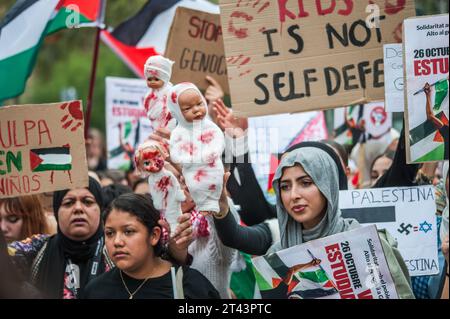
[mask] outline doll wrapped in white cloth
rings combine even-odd
[[[160,211],[162,217],[165,217],[170,226],[172,235],[177,227],[177,218],[182,214],[181,203],[185,200],[185,196],[177,179],[172,172],[164,168],[164,161],[167,156],[167,154],[162,146],[157,141],[149,140],[139,145],[134,158],[136,167],[144,176],[148,176],[149,192],[151,194],[154,207]]]
[[[148,58],[144,66],[144,72],[147,83],[147,85],[150,89],[144,100],[144,107],[153,129],[164,128],[171,130],[175,127],[176,123],[167,107],[168,93],[173,84],[170,81],[172,66],[174,62],[160,55],[156,55]]]
[[[177,121],[177,127],[171,132],[170,143],[170,155],[172,162],[182,165],[182,174],[198,211],[204,215],[219,212],[219,199],[222,191],[224,170],[221,158],[225,145],[223,131],[207,117],[207,102],[197,87],[191,83],[184,82],[173,86],[170,91],[168,105],[171,113]]]

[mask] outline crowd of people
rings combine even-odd
[[[392,143],[376,147],[366,168],[358,167],[351,155],[353,146],[364,146],[359,139],[353,138],[353,144],[344,146],[332,140],[300,143],[292,146],[282,154],[273,181],[277,204],[268,202],[259,184],[251,164],[246,133],[247,119],[236,117],[222,100],[225,94],[215,79],[209,78],[211,84],[205,93],[206,100],[197,90],[198,101],[184,103],[175,117],[179,123],[188,117],[203,119],[207,117],[226,134],[222,146],[233,155],[232,162],[223,161],[220,178],[195,188],[193,182],[201,167],[181,166],[174,159],[178,155],[174,149],[162,164],[178,182],[184,195],[176,226],[171,226],[155,207],[147,178],[142,178],[134,165],[128,172],[107,169],[104,140],[99,130],[91,129],[86,144],[89,183],[88,187],[20,197],[0,199],[0,298],[93,298],[137,299],[142,298],[241,298],[239,283],[231,285],[232,274],[243,270],[246,255],[259,256],[360,227],[356,220],[343,218],[339,206],[339,191],[355,188],[434,185],[436,193],[436,218],[440,231],[437,239],[440,262],[438,275],[411,277],[396,242],[388,231],[378,230],[383,249],[399,298],[439,299],[448,297],[448,202],[449,187],[448,162],[406,165],[405,139],[403,130]],[[168,128],[157,127],[148,139],[166,146],[186,136],[190,125],[184,124],[184,131],[174,131],[181,137],[176,140]],[[176,87],[179,96],[191,87]],[[361,177],[364,168],[371,172],[366,179]],[[221,143],[219,139],[215,146],[221,151]],[[244,145],[228,150],[230,145]],[[280,289],[287,289],[287,285],[281,285]],[[152,72],[148,79],[154,81]],[[256,293],[253,298],[262,297]]]

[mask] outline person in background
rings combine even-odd
[[[126,179],[125,172],[121,170],[117,169],[107,169],[109,170],[102,171],[98,171],[97,174],[99,177],[102,187],[112,184],[119,184],[128,185],[128,183]]]
[[[29,195],[10,198],[4,198],[0,199],[0,221],[1,231],[7,242],[10,243],[14,241],[23,240],[35,234],[49,234],[50,230],[48,224],[46,215],[42,206],[38,195]]]
[[[41,193],[38,195],[43,209],[46,216],[48,228],[48,235],[52,235],[56,234],[57,230],[57,223],[53,210],[53,192],[44,192],[46,193]]]
[[[88,167],[89,170],[97,171],[106,170],[107,166],[106,165],[106,150],[105,146],[104,137],[102,133],[98,129],[94,128],[90,128],[88,133],[88,137],[86,141],[86,152]]]
[[[84,292],[83,298],[90,299],[149,299],[184,298],[191,299],[198,298],[207,299],[212,298],[216,299],[220,298],[218,292],[200,272],[188,267],[176,267],[168,261],[161,258],[162,245],[161,240],[162,230],[158,222],[160,215],[153,205],[148,196],[131,193],[126,193],[114,200],[103,216],[104,223],[106,248],[116,267],[112,270],[98,277],[88,284]]]
[[[379,178],[387,172],[391,166],[393,162],[393,158],[394,154],[391,153],[393,152],[389,152],[383,154],[376,157],[372,163],[370,169],[370,179],[371,177],[370,186],[376,185],[375,184]]]
[[[12,262],[11,258],[8,253],[7,243],[4,236],[2,232],[0,232],[0,299],[38,299],[42,297],[35,287],[26,282],[20,275]]]

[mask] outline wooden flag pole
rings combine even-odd
[[[104,27],[104,20],[106,4],[106,0],[101,0],[101,12],[99,21],[96,29],[96,33],[94,49],[90,81],[89,90],[86,109],[85,117],[84,136],[86,141],[88,137],[88,133],[90,126],[91,114],[93,101],[93,97],[95,85],[95,81],[97,68],[98,56],[99,49],[100,37],[101,32]]]

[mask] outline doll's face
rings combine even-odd
[[[152,89],[159,89],[164,86],[164,82],[160,79],[156,77],[152,76],[152,77],[147,78],[147,86]]]
[[[178,102],[182,113],[186,121],[190,123],[197,120],[202,120],[206,115],[206,106],[203,101],[202,97],[194,90],[185,90],[179,97]]]
[[[164,159],[161,153],[157,149],[153,148],[146,148],[142,150],[141,150],[139,154],[139,161],[138,166],[139,170],[151,173],[155,173],[161,171],[164,165]]]

